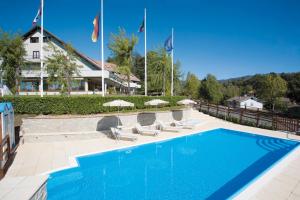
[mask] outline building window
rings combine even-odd
[[[33,59],[39,59],[40,57],[40,52],[38,51],[33,51]]]
[[[84,80],[74,80],[73,79],[72,84],[71,86],[73,91],[84,91],[85,87],[84,89],[84,84],[85,84]]]
[[[60,89],[61,88],[59,83],[55,82],[55,83],[48,84],[48,89],[47,87],[48,91],[59,91]]]
[[[32,92],[39,91],[39,80],[23,80],[22,82],[21,80],[20,86],[20,90],[23,91],[28,92]]]
[[[30,43],[38,43],[39,42],[39,38],[37,37],[31,37],[30,39]]]

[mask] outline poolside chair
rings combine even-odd
[[[156,121],[156,125],[159,130],[163,131],[178,132],[180,127],[171,126],[166,124],[161,121]]]
[[[203,123],[203,122],[198,119],[187,119],[179,121],[186,124],[190,124],[195,125]]]
[[[126,140],[133,141],[137,140],[137,137],[133,135],[130,133],[123,133],[123,131],[119,129],[112,127],[110,128],[113,136],[116,140]]]
[[[190,120],[174,121],[170,124],[176,127],[180,127],[186,129],[192,129],[199,125],[203,124],[205,122],[198,121],[200,120],[192,119],[188,119]]]
[[[144,127],[139,124],[136,124],[135,127],[136,131],[140,134],[142,135],[157,136],[160,132],[160,130],[155,130]]]
[[[196,126],[192,125],[183,123],[185,122],[177,121],[173,121],[171,124],[172,126],[181,128],[186,129],[192,129]]]

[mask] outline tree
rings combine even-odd
[[[190,72],[188,72],[185,83],[184,82],[184,87],[183,92],[185,96],[188,96],[194,99],[198,99],[199,95],[200,84],[200,80],[198,79],[196,75]]]
[[[138,77],[141,81],[142,84],[144,84],[144,66],[145,68],[144,61],[144,57],[137,53],[134,53],[133,56],[133,69],[132,71],[134,75]]]
[[[1,67],[1,71],[4,72],[3,77],[6,81],[7,86],[10,88],[13,93],[18,93],[19,91],[20,80],[21,76],[21,72],[23,68],[25,65],[25,61],[24,57],[26,54],[26,50],[25,50],[22,37],[18,34],[11,35],[8,33],[4,32],[0,30],[0,60],[2,60],[2,62],[0,66]]]
[[[222,85],[217,81],[216,77],[210,74],[208,74],[206,78],[201,82],[200,95],[202,98],[212,103],[216,104],[220,103],[223,97],[222,90]]]
[[[223,87],[223,90],[224,100],[226,100],[232,97],[239,96],[241,95],[240,89],[239,87],[234,85],[231,83],[228,84]]]
[[[48,81],[51,83],[59,83],[61,86],[61,93],[65,93],[66,91],[69,96],[72,90],[72,84],[74,80],[74,75],[80,76],[79,69],[79,68],[83,66],[77,64],[76,61],[76,55],[74,51],[74,50],[70,44],[67,44],[64,46],[65,52],[59,49],[55,46],[53,44],[49,44],[49,47],[45,49],[49,51],[53,54],[52,55],[46,58],[45,63],[46,70],[49,76]]]
[[[296,72],[298,73],[282,73],[281,76],[286,81],[288,85],[287,96],[288,97],[293,101],[298,102],[300,103],[300,72]]]
[[[123,75],[126,76],[127,82],[128,87],[127,88],[128,95],[130,95],[130,79],[131,73],[133,66],[133,52],[134,48],[138,41],[138,39],[133,33],[130,39],[128,36],[127,38],[125,29],[119,28],[119,33],[117,34],[111,34],[111,40],[109,45],[109,49],[112,51],[113,57],[114,58],[111,58],[118,67],[118,72]]]
[[[259,87],[257,88],[257,92],[258,96],[266,101],[266,102],[271,104],[272,105],[272,109],[274,112],[276,101],[279,99],[277,98],[283,97],[286,93],[287,89],[287,85],[286,81],[276,74],[270,74],[266,76],[259,82]]]
[[[241,87],[242,89],[242,94],[247,95],[253,95],[254,94],[254,90],[252,86],[253,85],[247,85],[243,87]]]
[[[170,95],[171,93],[171,58],[163,48],[161,48],[155,51],[151,51],[147,53],[148,67],[148,90],[153,93],[153,92],[158,93],[165,95]],[[180,77],[181,79],[180,65],[181,65],[179,61],[178,61],[174,63],[174,74],[173,78],[174,84],[174,94],[179,94],[181,91],[181,82]]]
[[[157,93],[163,94],[165,90],[165,83],[164,79],[165,69],[165,65],[163,61],[162,60],[161,56],[158,51],[149,51],[147,54],[147,58],[148,64],[147,62],[148,67],[147,69],[147,73],[148,79],[147,77],[147,82],[149,93]]]

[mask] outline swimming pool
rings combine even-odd
[[[47,183],[48,199],[52,200],[59,199],[100,199],[117,200],[164,199],[181,200],[204,199],[225,199],[230,197],[265,171],[271,166],[298,146],[298,142],[269,137],[224,129],[213,130],[161,142],[152,143],[129,148],[85,156],[77,158],[78,167],[63,170],[51,174]]]

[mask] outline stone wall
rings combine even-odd
[[[37,139],[42,136],[50,138],[55,137],[60,140],[66,138],[77,138],[81,137],[81,139],[94,137],[103,136],[103,134],[99,134],[100,132],[104,133],[108,131],[110,127],[114,127],[118,124],[129,128],[134,126],[138,123],[145,126],[148,125],[152,125],[158,120],[166,122],[171,122],[175,120],[181,120],[184,118],[188,118],[190,111],[188,108],[183,110],[177,110],[167,111],[153,112],[131,113],[124,113],[112,115],[105,114],[101,115],[79,116],[57,116],[49,117],[44,116],[24,119],[21,128],[21,135],[25,138]]]

